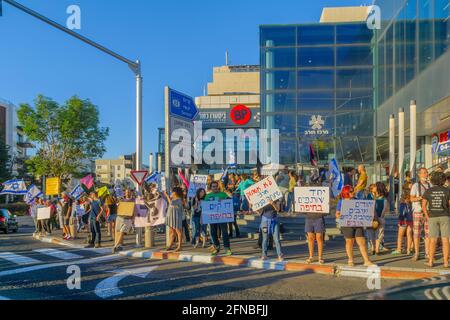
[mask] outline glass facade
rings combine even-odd
[[[351,23],[347,24],[323,24],[276,26],[260,26],[261,75],[261,127],[280,130],[280,163],[289,165],[310,163],[308,146],[313,145],[320,163],[325,163],[335,157],[341,164],[352,164],[363,161],[368,164],[375,161],[374,122],[373,54],[371,48],[371,43],[374,33],[363,23]]]

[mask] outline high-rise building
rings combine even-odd
[[[135,169],[134,155],[125,155],[120,157],[117,159],[99,159],[95,161],[95,167],[96,179],[101,183],[112,185],[116,183],[116,182],[130,184],[132,187],[133,183],[131,176],[131,171]]]

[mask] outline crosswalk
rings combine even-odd
[[[21,266],[36,265],[34,264],[48,263],[48,258],[66,261],[83,259],[90,258],[82,253],[89,252],[93,252],[99,255],[110,253],[111,249],[107,248],[95,249],[81,249],[77,250],[77,253],[67,250],[61,250],[53,248],[40,248],[24,252],[0,252],[0,262],[5,261]]]

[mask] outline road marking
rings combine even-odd
[[[86,259],[73,261],[56,263],[44,264],[16,269],[8,270],[0,272],[0,276],[6,276],[29,272],[57,267],[71,265],[92,264],[109,261],[114,260],[118,260],[116,259],[123,258],[119,255],[108,255],[110,256],[105,256]]]
[[[104,299],[113,297],[114,296],[120,295],[124,292],[117,287],[119,282],[123,279],[129,276],[134,276],[142,278],[146,278],[150,272],[157,268],[157,266],[152,266],[150,267],[146,267],[133,269],[119,270],[111,271],[117,274],[98,283],[95,289],[95,294],[99,297]]]
[[[72,253],[51,248],[47,248],[43,249],[36,249],[32,251],[36,252],[63,260],[68,260],[81,259],[84,257],[79,255]]]
[[[40,263],[42,262],[36,259],[20,255],[15,254],[10,252],[0,252],[0,259],[3,259],[11,262],[17,264],[21,265],[36,264]]]

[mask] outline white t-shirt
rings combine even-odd
[[[410,196],[418,197],[423,195],[427,189],[428,189],[433,186],[429,182],[421,183],[420,190],[419,189],[419,183],[414,183],[412,187],[411,188]],[[421,201],[414,201],[416,202],[412,202],[412,206],[413,212],[418,212],[416,213],[422,212],[422,205]]]

